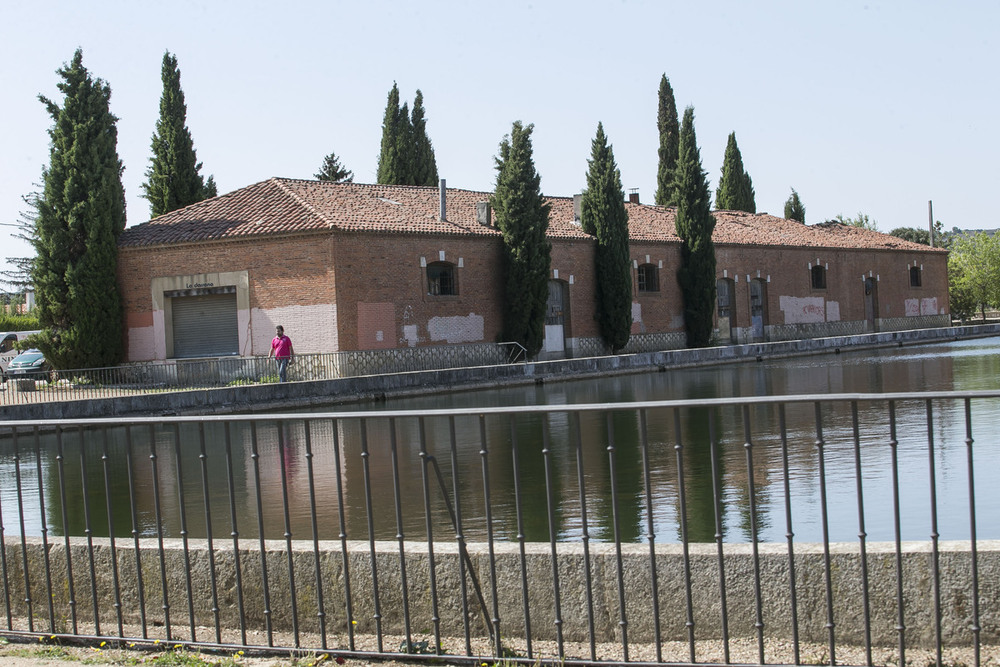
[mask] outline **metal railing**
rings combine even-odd
[[[85,639],[147,644],[162,642],[220,650],[321,651],[343,657],[437,659],[462,662],[677,663],[979,664],[997,657],[996,594],[1000,551],[978,540],[1000,538],[998,492],[982,483],[996,459],[1000,391],[723,399],[537,407],[0,423],[1,634],[51,641]]]
[[[69,370],[52,370],[21,377],[12,376],[0,386],[0,405],[128,396],[138,394],[278,382],[274,359],[264,356],[194,359],[173,359],[162,362],[133,363],[115,367]],[[310,381],[405,372],[500,365],[525,361],[525,349],[517,343],[455,345],[296,355],[288,371],[288,381]]]

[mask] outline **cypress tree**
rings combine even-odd
[[[400,106],[398,86],[394,83],[388,97],[383,123],[383,132],[377,177],[379,184],[408,185],[438,185],[438,174],[433,147],[427,134],[422,92],[417,89],[412,115],[406,102]]]
[[[544,203],[540,187],[540,179],[533,162],[531,136],[533,125],[523,126],[520,121],[515,121],[511,132],[500,144],[499,155],[495,160],[498,174],[494,193],[491,199],[497,226],[502,236],[503,247],[504,301],[504,340],[518,342],[526,348],[528,357],[534,357],[541,350],[544,333],[544,321],[547,303],[551,245],[546,236],[550,206]]]
[[[661,78],[658,97],[658,108],[657,125],[659,137],[657,187],[655,198],[656,205],[665,206],[671,201],[674,176],[673,172],[678,158],[679,142],[679,124],[673,90],[665,73]]]
[[[125,198],[121,178],[123,167],[117,152],[117,119],[110,111],[111,88],[100,79],[93,79],[82,63],[82,51],[77,49],[71,63],[56,71],[63,80],[57,86],[64,96],[62,107],[43,96],[38,96],[53,119],[49,164],[43,171],[43,189],[36,201],[36,217],[31,239],[37,254],[30,270],[36,291],[38,318],[43,331],[37,344],[55,367],[64,369],[113,365],[119,361],[123,352],[122,311],[116,278],[117,240],[125,225]]]
[[[414,185],[414,180],[413,176],[414,168],[413,132],[408,105],[405,101],[401,106],[398,113],[396,145],[397,165],[396,177],[393,184],[402,185]]]
[[[324,158],[323,163],[319,172],[314,175],[317,180],[339,183],[349,183],[353,181],[353,172],[347,169],[341,164],[339,158],[333,153],[331,153]]]
[[[389,92],[382,127],[383,131],[377,173],[377,180],[379,184],[400,184],[400,167],[402,158],[399,154],[400,135],[404,129],[400,127],[399,91],[395,82]]]
[[[677,234],[681,239],[681,260],[678,279],[682,294],[688,347],[705,347],[711,342],[716,298],[716,260],[712,235],[716,221],[711,213],[709,184],[702,166],[695,133],[693,106],[685,110],[680,133],[679,154],[675,174],[672,204],[677,207],[675,221]]]
[[[608,143],[601,123],[599,123],[596,136],[592,143],[592,154],[587,175],[587,188],[583,194],[581,215],[583,230],[596,236],[595,269],[597,316],[602,336],[613,352],[624,348],[629,339],[631,326],[632,282],[629,257],[628,215],[625,206],[620,174],[614,159],[613,149]]]
[[[798,194],[793,188],[790,196],[784,205],[784,218],[791,220],[795,220],[805,224],[805,208],[800,199]]]
[[[165,51],[162,62],[161,75],[163,87],[160,102],[160,115],[152,139],[150,165],[146,172],[146,182],[142,185],[143,195],[150,203],[150,216],[155,217],[189,205],[214,195],[214,179],[210,177],[210,185],[205,182],[200,174],[202,164],[198,162],[191,135],[186,123],[186,103],[180,84],[180,74],[175,56]]]
[[[438,184],[438,173],[433,146],[426,132],[426,123],[422,92],[418,89],[415,96],[413,109],[411,113],[411,124],[413,136],[412,148],[413,154],[413,165],[412,176],[413,184],[431,186]]]
[[[736,141],[735,132],[729,135],[722,168],[722,174],[716,194],[716,208],[720,210],[745,211],[751,213],[756,213],[755,196],[750,176],[744,169],[741,154]]]

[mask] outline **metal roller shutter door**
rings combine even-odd
[[[237,306],[236,294],[208,294],[194,296],[176,297],[172,299],[172,311],[174,350],[174,358],[182,358],[233,355],[237,355],[239,343],[238,337]]]

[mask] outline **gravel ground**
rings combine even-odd
[[[196,667],[203,665],[262,667],[280,666],[313,667],[329,664],[398,666],[430,664],[425,660],[376,660],[364,653],[376,651],[378,647],[376,637],[357,635],[353,655],[346,651],[347,637],[330,637],[328,641],[331,653],[310,650],[274,655],[230,650],[200,654],[195,650],[159,642],[144,647],[61,645],[50,640],[44,642],[0,641],[0,667],[19,667],[66,664],[74,661],[87,664],[158,664]],[[729,663],[760,664],[757,644],[754,640],[736,639],[730,641]],[[791,664],[795,661],[792,642],[766,640],[764,648],[766,664]],[[709,640],[696,642],[695,658],[698,663],[719,664],[725,662],[722,642]],[[800,663],[810,665],[829,664],[829,649],[823,645],[801,643],[800,648]],[[973,649],[948,647],[943,652],[943,664],[955,667],[971,667],[976,664]],[[837,645],[837,665],[865,665],[867,657],[863,648]],[[665,642],[661,647],[663,662],[688,662],[689,646],[684,642]],[[532,662],[560,663],[556,642],[534,642]],[[621,644],[608,643],[596,645],[596,659],[613,664],[622,662],[624,657]],[[906,665],[922,667],[936,664],[933,650],[907,648]],[[634,662],[657,662],[655,645],[630,644],[628,659]],[[895,647],[873,648],[872,661],[874,665],[898,666],[898,652]],[[567,658],[590,659],[590,645],[566,642],[564,649]],[[980,664],[1000,666],[1000,646],[981,647]],[[445,651],[454,655],[465,653],[464,638],[446,638],[441,641]],[[383,636],[383,650],[396,651],[403,641],[403,637]],[[508,647],[520,659],[528,655],[523,641],[511,640]],[[473,653],[489,655],[492,647],[481,639],[472,643]],[[274,645],[291,646],[294,638],[275,633]],[[266,637],[261,632],[248,635],[249,644],[266,644]],[[300,645],[321,645],[317,638],[300,636]],[[443,658],[434,662],[441,664],[472,661]],[[413,636],[414,643],[432,638]],[[223,642],[238,639],[223,637]]]

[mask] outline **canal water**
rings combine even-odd
[[[507,416],[381,420],[381,411],[507,406],[570,405],[695,398],[996,389],[1000,372],[1000,337],[707,367],[405,398],[367,405],[371,419],[329,419],[310,422],[209,422],[202,431],[190,424],[79,431],[0,439],[0,505],[4,534],[130,535],[157,536],[222,537],[312,538],[314,516],[320,539],[368,539],[368,506],[376,539],[426,539],[422,442],[441,469],[441,485],[431,475],[428,489],[435,540],[455,535],[448,508],[459,500],[463,535],[472,540],[486,537],[484,478],[488,480],[493,536],[512,541],[520,532],[530,541],[583,538],[639,542],[652,530],[659,542],[680,541],[682,513],[691,541],[712,541],[718,526],[727,542],[749,541],[755,524],[762,541],[784,542],[789,507],[796,541],[821,541],[823,534],[820,506],[824,490],[830,510],[826,528],[832,541],[857,540],[861,508],[868,540],[894,540],[894,488],[899,488],[901,538],[924,541],[932,534],[930,471],[933,462],[938,529],[941,539],[967,539],[971,533],[965,419],[961,404],[932,403],[930,429],[923,400],[896,405],[897,446],[893,447],[886,402],[858,404],[863,506],[859,505],[852,417],[849,406],[824,407],[822,477],[817,452],[814,406],[794,403],[785,408],[788,474],[785,470],[777,407],[754,406],[744,415],[738,407],[649,411],[640,417],[635,410]],[[973,400],[977,534],[980,539],[1000,539],[1000,489],[991,476],[1000,459],[1000,400]],[[752,424],[752,459],[748,465],[743,417]],[[719,452],[713,464],[709,421]],[[609,429],[614,435],[614,459],[608,456]],[[893,484],[893,456],[898,461],[898,485]],[[489,456],[486,471],[481,453],[484,439]],[[721,503],[715,504],[714,487],[721,488]],[[647,505],[646,470],[652,499]],[[678,433],[683,447],[678,468]]]

